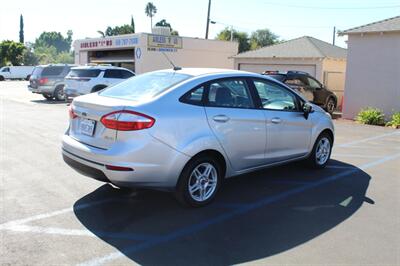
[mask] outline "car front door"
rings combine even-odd
[[[303,156],[308,153],[311,139],[311,135],[312,125],[310,120],[306,119],[300,105],[300,102],[297,96],[287,88],[274,82],[262,79],[254,79],[253,83],[257,93],[266,118],[267,134],[266,159],[267,163],[271,163],[283,161]]]
[[[217,79],[206,84],[205,109],[209,125],[227,155],[232,166],[237,171],[239,171],[265,164],[266,126],[263,111],[255,108],[254,97],[251,92],[246,79],[244,78]]]
[[[319,105],[325,105],[327,95],[326,94],[326,90],[323,90],[323,85],[314,79],[310,77],[307,77],[308,82],[310,90],[312,90],[314,95],[314,97],[313,102]]]

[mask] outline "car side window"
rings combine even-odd
[[[45,67],[42,72],[42,76],[59,76],[63,72],[64,68],[63,66],[48,66],[50,67]]]
[[[120,70],[112,69],[107,69],[106,71],[105,69],[104,78],[106,78],[121,79],[122,77],[121,72]]]
[[[314,89],[320,89],[321,87],[321,85],[315,80],[311,78],[307,78],[308,80],[309,86]]]
[[[258,80],[254,80],[254,85],[257,91],[262,103],[263,108],[272,110],[291,111],[298,111],[298,107],[297,100],[296,96],[287,89],[274,83],[265,81]]]
[[[284,83],[290,86],[304,86],[308,85],[304,82],[305,81],[301,79],[296,77],[290,77],[292,78],[287,78],[285,82]]]
[[[180,101],[185,103],[197,105],[201,105],[202,103],[203,95],[205,90],[204,86],[200,86],[200,87],[193,89],[184,95],[180,100]]]
[[[251,96],[250,91],[245,80],[243,79],[224,79],[209,83],[208,91],[207,106],[218,107],[245,108],[254,108],[254,104]]]
[[[125,70],[121,70],[122,77],[123,79],[127,79],[133,76],[134,76],[134,74],[130,72]]]
[[[10,68],[5,68],[1,71],[4,72],[10,72]]]

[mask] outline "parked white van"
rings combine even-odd
[[[31,73],[33,72],[34,66],[5,66],[1,68],[0,69],[0,81],[3,81],[7,79],[22,79],[29,80]]]

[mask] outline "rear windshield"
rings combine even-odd
[[[49,67],[45,67],[42,72],[42,75],[45,76],[55,76],[60,75],[63,71],[64,67],[62,66],[53,66]]]
[[[106,89],[99,94],[105,96],[118,98],[138,101],[141,100],[150,99],[171,87],[191,77],[190,75],[182,74],[174,72],[152,72],[136,76],[116,85]]]
[[[70,77],[96,77],[100,74],[101,70],[95,69],[71,69],[71,70],[68,75]]]
[[[35,67],[32,73],[32,76],[36,76],[40,75],[43,69],[42,67]]]
[[[285,80],[286,76],[282,74],[272,74],[268,75],[268,76],[273,78],[281,82],[283,82]]]

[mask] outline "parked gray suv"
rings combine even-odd
[[[55,100],[61,101],[65,100],[65,96],[63,91],[65,84],[64,80],[65,76],[69,73],[70,69],[76,65],[58,64],[52,64],[50,65],[42,65],[35,67],[29,80],[28,88],[32,93],[36,93],[41,94],[48,100],[57,99]]]

